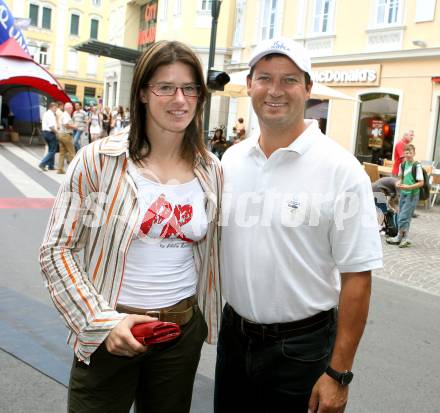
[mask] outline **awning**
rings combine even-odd
[[[127,62],[136,63],[136,62],[141,54],[141,51],[135,49],[127,48],[106,43],[95,40],[89,40],[74,46],[74,49],[96,55],[101,56],[112,58]]]
[[[68,96],[70,99],[72,103],[79,103],[81,102],[79,98],[76,95],[72,94],[68,94]]]

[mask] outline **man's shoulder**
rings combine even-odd
[[[251,137],[236,144],[231,145],[224,153],[222,157],[222,164],[223,166],[228,163],[244,157],[255,143],[251,141]]]

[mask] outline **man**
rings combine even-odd
[[[69,164],[75,156],[75,151],[73,141],[73,130],[75,127],[71,117],[73,110],[72,104],[68,102],[64,106],[64,111],[62,115],[60,124],[61,124],[60,130],[58,138],[60,150],[59,151],[59,161],[57,173],[60,174],[64,174],[64,163],[65,157]]]
[[[392,170],[392,174],[395,176],[398,176],[400,167],[401,164],[404,159],[404,149],[405,145],[409,144],[413,141],[414,137],[414,131],[412,130],[407,130],[409,131],[405,132],[401,140],[395,145],[394,154],[394,162]]]
[[[57,136],[56,138],[57,126],[56,118],[55,114],[58,106],[55,102],[49,104],[49,109],[44,113],[42,121],[42,130],[43,136],[48,146],[48,151],[39,164],[39,168],[43,171],[50,170],[54,170],[55,155],[57,148]]]
[[[81,102],[75,102],[75,110],[73,114],[72,118],[75,128],[73,132],[73,138],[74,146],[76,153],[81,147],[81,138],[82,134],[86,131],[88,123],[88,116],[82,108]]]
[[[351,154],[320,132],[316,121],[304,120],[304,107],[312,89],[310,60],[303,48],[286,39],[273,39],[260,45],[250,61],[250,73],[247,79],[248,93],[259,122],[260,132],[227,150],[222,160],[225,182],[222,210],[222,243],[221,250],[222,294],[227,302],[223,314],[217,354],[215,397],[215,412],[338,412],[343,412],[348,396],[348,384],[353,376],[351,370],[355,353],[367,319],[371,284],[371,269],[382,267],[382,255],[371,184],[360,164]]]
[[[401,165],[399,171],[399,178],[396,184],[396,188],[400,190],[400,196],[398,222],[398,234],[394,237],[387,238],[386,242],[393,245],[397,245],[401,248],[411,247],[411,242],[408,236],[410,224],[420,196],[420,189],[424,184],[424,179],[422,167],[419,162],[415,162],[415,147],[411,143],[404,146],[404,161]]]

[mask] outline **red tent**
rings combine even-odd
[[[26,90],[31,91],[33,89],[53,98],[56,101],[66,102],[71,101],[56,79],[45,69],[33,60],[19,45],[14,38],[10,38],[0,45],[0,94],[9,97],[14,94]]]

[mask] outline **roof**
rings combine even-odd
[[[128,62],[135,63],[141,54],[141,51],[133,49],[114,45],[90,39],[75,46],[74,47],[76,50],[86,52],[92,54],[116,59]]]

